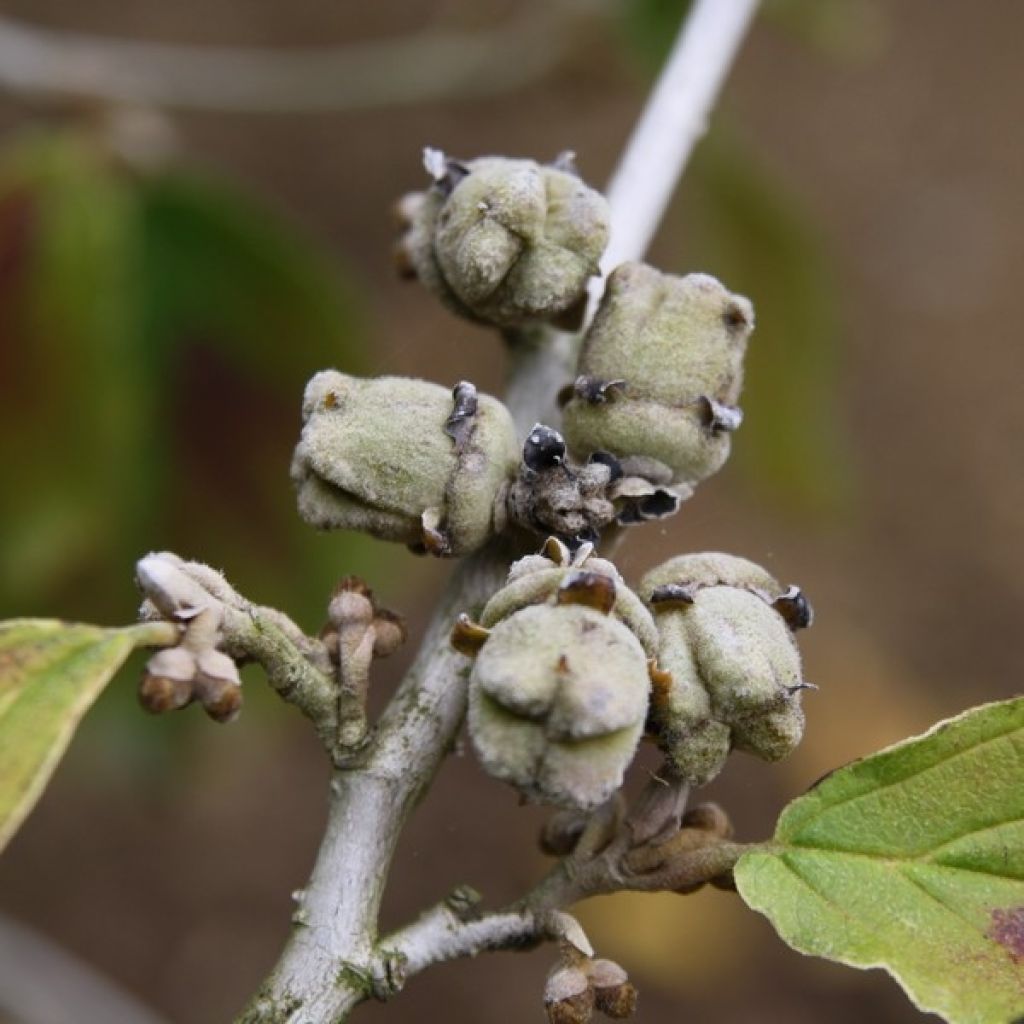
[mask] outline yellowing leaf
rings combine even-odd
[[[24,619],[0,623],[0,851],[6,844],[39,798],[83,715],[134,648],[168,639],[166,623],[145,624],[123,629],[106,629],[51,620]]]
[[[919,736],[837,770],[786,808],[779,821],[774,842],[744,855],[735,869],[739,892],[748,905],[766,915],[786,942],[800,951],[862,968],[882,967],[889,971],[921,1009],[934,1011],[955,1024],[1010,1024],[1024,1016],[1024,697],[973,709]]]

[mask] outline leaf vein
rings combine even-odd
[[[1016,721],[1001,733],[987,737],[964,748],[880,785],[875,785],[864,791],[852,794],[840,800],[828,803],[814,810],[812,814],[799,822],[799,829],[802,830],[813,824],[825,814],[859,800],[869,798],[937,768],[946,766],[963,756],[977,751],[988,745],[1004,740],[1011,740],[1014,734],[1022,731],[1022,726]]]

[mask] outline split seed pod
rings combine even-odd
[[[459,314],[479,322],[507,327],[559,318],[575,309],[581,313],[588,278],[599,272],[598,262],[609,237],[609,208],[604,196],[585,185],[572,168],[571,159],[561,158],[550,166],[530,160],[487,156],[463,163],[445,157],[438,150],[426,149],[423,162],[435,181],[426,192],[410,194],[402,199],[397,210],[406,230],[398,251],[400,268],[415,276]]]
[[[516,787],[528,800],[582,809],[597,807],[620,786],[644,728],[650,685],[647,665],[658,643],[652,618],[608,561],[590,557],[587,544],[572,559],[562,543],[550,539],[543,555],[528,556],[513,565],[506,585],[488,602],[477,625],[462,616],[452,635],[456,648],[476,656],[470,681],[468,722],[471,741],[486,771]]]
[[[396,377],[361,379],[325,370],[309,380],[303,401],[303,430],[292,461],[292,476],[297,488],[299,513],[308,523],[322,529],[356,529],[438,555],[462,555],[477,548],[505,524],[505,490],[517,471],[519,456],[515,427],[505,406],[464,381],[451,392],[438,385],[421,380]]]
[[[573,547],[585,542],[596,543],[602,530],[614,522],[625,525],[668,516],[677,512],[680,499],[678,491],[656,485],[640,477],[626,477],[618,460],[608,452],[593,452],[583,465],[568,458],[565,440],[556,430],[538,423],[531,430],[525,443],[518,476],[507,493],[507,512],[509,520],[538,534],[556,537]]]
[[[736,406],[742,383],[742,362],[755,317],[749,300],[731,293],[714,278],[700,273],[681,277],[664,274],[644,263],[624,263],[610,275],[602,302],[582,345],[576,382],[566,393],[563,427],[570,448],[580,456],[602,449],[620,457],[625,474],[688,489],[721,468],[730,452],[730,433],[738,427],[743,415]]]
[[[702,784],[716,776],[732,748],[748,751],[768,761],[777,761],[792,752],[802,737],[804,720],[799,693],[808,686],[802,679],[799,654],[792,631],[811,622],[811,608],[797,587],[784,588],[763,569],[744,559],[718,552],[677,557],[646,574],[639,592],[654,614],[660,636],[658,662],[661,671],[653,689],[649,725],[660,746],[682,776],[694,784]]]

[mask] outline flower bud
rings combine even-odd
[[[606,1016],[613,1019],[624,1019],[634,1015],[637,1003],[637,990],[629,981],[627,974],[621,966],[613,961],[605,959],[598,959],[589,964],[589,976],[594,992],[596,1008]]]
[[[586,1024],[591,1019],[595,1003],[595,995],[586,971],[582,967],[575,965],[562,965],[553,970],[549,976],[544,991],[544,1002],[549,1024]]]
[[[807,686],[802,681],[799,655],[790,627],[792,604],[801,602],[809,621],[809,607],[796,588],[783,588],[767,572],[744,559],[720,553],[677,557],[646,574],[640,592],[656,616],[660,638],[658,662],[661,673],[652,698],[651,728],[660,745],[682,776],[699,785],[716,776],[731,748],[743,749],[771,762],[789,754],[801,740],[804,720],[798,693]]]
[[[742,363],[753,322],[753,309],[747,299],[729,292],[715,278],[702,274],[672,277],[642,263],[625,263],[610,275],[602,302],[581,348],[577,379],[564,410],[563,428],[570,447],[579,457],[601,449],[619,457],[625,472],[658,483],[690,487],[719,470],[729,455],[731,434],[743,417],[736,406],[742,383]]]
[[[217,722],[226,723],[235,719],[240,712],[242,704],[241,682],[235,662],[227,655],[215,649],[200,650],[197,656],[198,671],[194,680],[194,693],[208,715]]]
[[[461,619],[452,640],[462,650],[479,649],[470,679],[468,723],[471,741],[486,771],[514,785],[527,799],[579,809],[591,809],[606,800],[620,785],[643,730],[649,693],[648,663],[657,640],[652,621],[640,601],[622,583],[612,564],[585,556],[574,563],[538,562],[536,555],[513,567],[509,583],[487,603],[479,627]],[[567,550],[556,544],[551,547],[557,558]]]
[[[399,265],[412,271],[455,312],[475,321],[505,327],[555,319],[582,308],[588,278],[599,272],[598,262],[609,237],[609,211],[607,201],[564,165],[543,165],[531,160],[485,157],[463,163],[447,158],[437,150],[425,150],[425,163],[435,182],[426,192],[404,197],[398,211],[407,228],[399,248]]]
[[[139,690],[140,703],[148,711],[157,714],[182,708],[191,701],[193,693],[192,680],[196,670],[195,660],[192,653],[180,647],[172,647],[157,651],[149,660]]]
[[[462,555],[482,545],[504,522],[504,493],[518,466],[518,447],[514,425],[504,405],[463,382],[451,392],[427,381],[394,377],[359,379],[330,370],[316,374],[307,385],[303,406],[304,427],[292,462],[292,477],[297,487],[299,514],[312,525],[324,529],[358,529],[383,539],[400,541],[437,555]]]
[[[216,649],[214,645],[221,641],[219,609],[211,606],[195,610],[188,618],[185,630],[177,646],[162,649],[153,654],[148,661],[139,692],[140,701],[147,710],[158,713],[179,709],[197,699],[210,717],[225,724],[237,717],[242,705],[241,682],[235,662],[226,654]]]

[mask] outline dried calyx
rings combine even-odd
[[[220,631],[221,613],[220,605],[212,604],[206,607],[181,609],[173,617],[185,625],[178,645],[158,651],[148,660],[139,689],[140,702],[151,713],[160,713],[179,709],[194,701],[198,701],[210,717],[219,722],[229,722],[238,716],[242,705],[241,681],[234,661],[216,647],[222,640]]]
[[[582,183],[568,154],[549,165],[530,160],[489,156],[467,161],[455,160],[434,149],[426,149],[423,162],[433,182],[426,191],[408,194],[398,203],[397,212],[404,231],[396,253],[401,273],[418,279],[459,315],[483,323],[509,328],[540,321],[578,321],[585,300],[587,280],[599,272],[598,264],[609,237],[609,208],[604,196]]]

